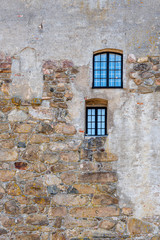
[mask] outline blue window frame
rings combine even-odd
[[[86,110],[86,135],[91,136],[103,136],[107,135],[107,127],[106,129],[107,121],[107,111],[106,107],[87,107]]]
[[[123,83],[122,79],[123,71],[123,55],[119,53],[109,52],[104,52],[100,53],[94,54],[93,59],[93,88],[123,88]]]

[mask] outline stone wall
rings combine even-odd
[[[84,131],[79,132],[74,125],[68,106],[76,96],[73,91],[73,84],[79,71],[72,62],[67,60],[61,61],[53,61],[49,60],[44,62],[42,67],[44,84],[42,98],[37,98],[27,99],[14,96],[10,88],[12,88],[11,67],[11,58],[2,54],[1,61],[1,100],[0,104],[1,112],[1,121],[0,125],[1,133],[1,139],[0,143],[1,149],[0,159],[1,163],[0,176],[2,182],[0,188],[1,208],[1,223],[0,234],[2,240],[12,239],[35,240],[100,239],[159,239],[156,235],[159,231],[157,227],[159,218],[137,219],[134,217],[133,210],[129,205],[124,207],[119,207],[119,196],[117,192],[117,184],[118,178],[114,164],[118,160],[118,156],[106,148],[107,141],[107,137],[83,138]]]

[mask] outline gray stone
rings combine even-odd
[[[16,110],[11,111],[8,115],[8,120],[13,122],[20,121],[18,122],[26,120],[28,117],[28,116],[24,111],[15,109]]]
[[[142,74],[141,72],[141,77],[145,79],[153,77],[155,75],[151,72],[143,72]]]
[[[139,64],[135,64],[133,67],[134,70],[137,71],[148,71],[149,70],[151,66],[149,64],[145,63],[137,63]]]
[[[55,185],[51,185],[53,186],[47,186],[47,190],[49,194],[54,195],[56,195],[59,191],[58,187]]]
[[[150,78],[148,79],[146,79],[143,83],[146,85],[150,86],[154,84],[154,80]]]
[[[25,142],[18,142],[18,148],[26,148],[26,146]]]

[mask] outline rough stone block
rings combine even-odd
[[[96,172],[92,173],[88,173],[80,174],[78,178],[79,182],[88,183],[101,183],[103,184],[111,182],[116,182],[117,180],[117,178],[116,173],[112,172]]]
[[[8,149],[4,149],[2,150],[1,148],[0,153],[0,161],[16,161],[18,159],[18,155],[17,151]]]
[[[71,194],[58,194],[54,196],[53,196],[52,200],[52,204],[54,204],[66,206],[76,206],[80,205],[78,206],[86,205],[88,202],[88,197],[84,196],[80,196]]]
[[[45,226],[43,225],[48,225],[48,221],[47,217],[42,215],[36,214],[35,215],[31,215],[27,217],[26,222],[28,224],[36,225]]]
[[[11,111],[8,115],[8,120],[12,122],[17,122],[17,121],[21,122],[26,120],[28,117],[28,116],[24,111],[20,110],[15,110]]]
[[[12,170],[13,171],[7,170],[0,170],[0,178],[2,182],[12,181],[14,177],[16,172]]]
[[[139,219],[134,218],[130,218],[128,221],[128,229],[130,234],[132,235],[147,234],[152,233],[154,230],[154,228],[152,224],[145,222]]]
[[[28,195],[39,196],[37,197],[41,196],[45,196],[46,194],[46,189],[42,183],[40,182],[30,182],[26,184],[25,188],[24,193]]]
[[[113,221],[107,220],[105,220],[101,222],[99,226],[100,228],[108,230],[112,229],[115,225],[115,222]]]
[[[47,143],[50,141],[49,137],[43,136],[45,135],[36,134],[32,136],[30,140],[31,145],[32,144],[36,144]]]
[[[92,200],[92,204],[95,205],[103,205],[101,206],[105,205],[118,204],[118,199],[109,195],[105,194],[101,194],[99,195],[94,195],[93,199]]]
[[[61,161],[70,162],[78,162],[79,158],[79,156],[78,152],[67,152],[65,153],[61,153],[60,155],[60,159]]]
[[[7,184],[6,191],[8,195],[17,196],[21,195],[21,190],[19,186],[14,182],[11,182]]]
[[[15,124],[14,128],[14,132],[19,133],[27,133],[31,132],[32,126],[29,124],[17,124],[19,123]]]
[[[49,215],[51,217],[62,217],[66,216],[67,212],[67,211],[66,207],[51,207],[49,210],[48,216]]]
[[[58,133],[66,135],[74,135],[76,132],[76,130],[74,126],[69,125],[62,123],[60,123],[56,125],[55,128],[55,132]]]

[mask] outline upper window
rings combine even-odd
[[[93,58],[93,88],[121,88],[123,87],[122,80],[123,59],[122,51],[119,50],[119,52],[106,51],[102,50],[102,51],[95,52]]]

